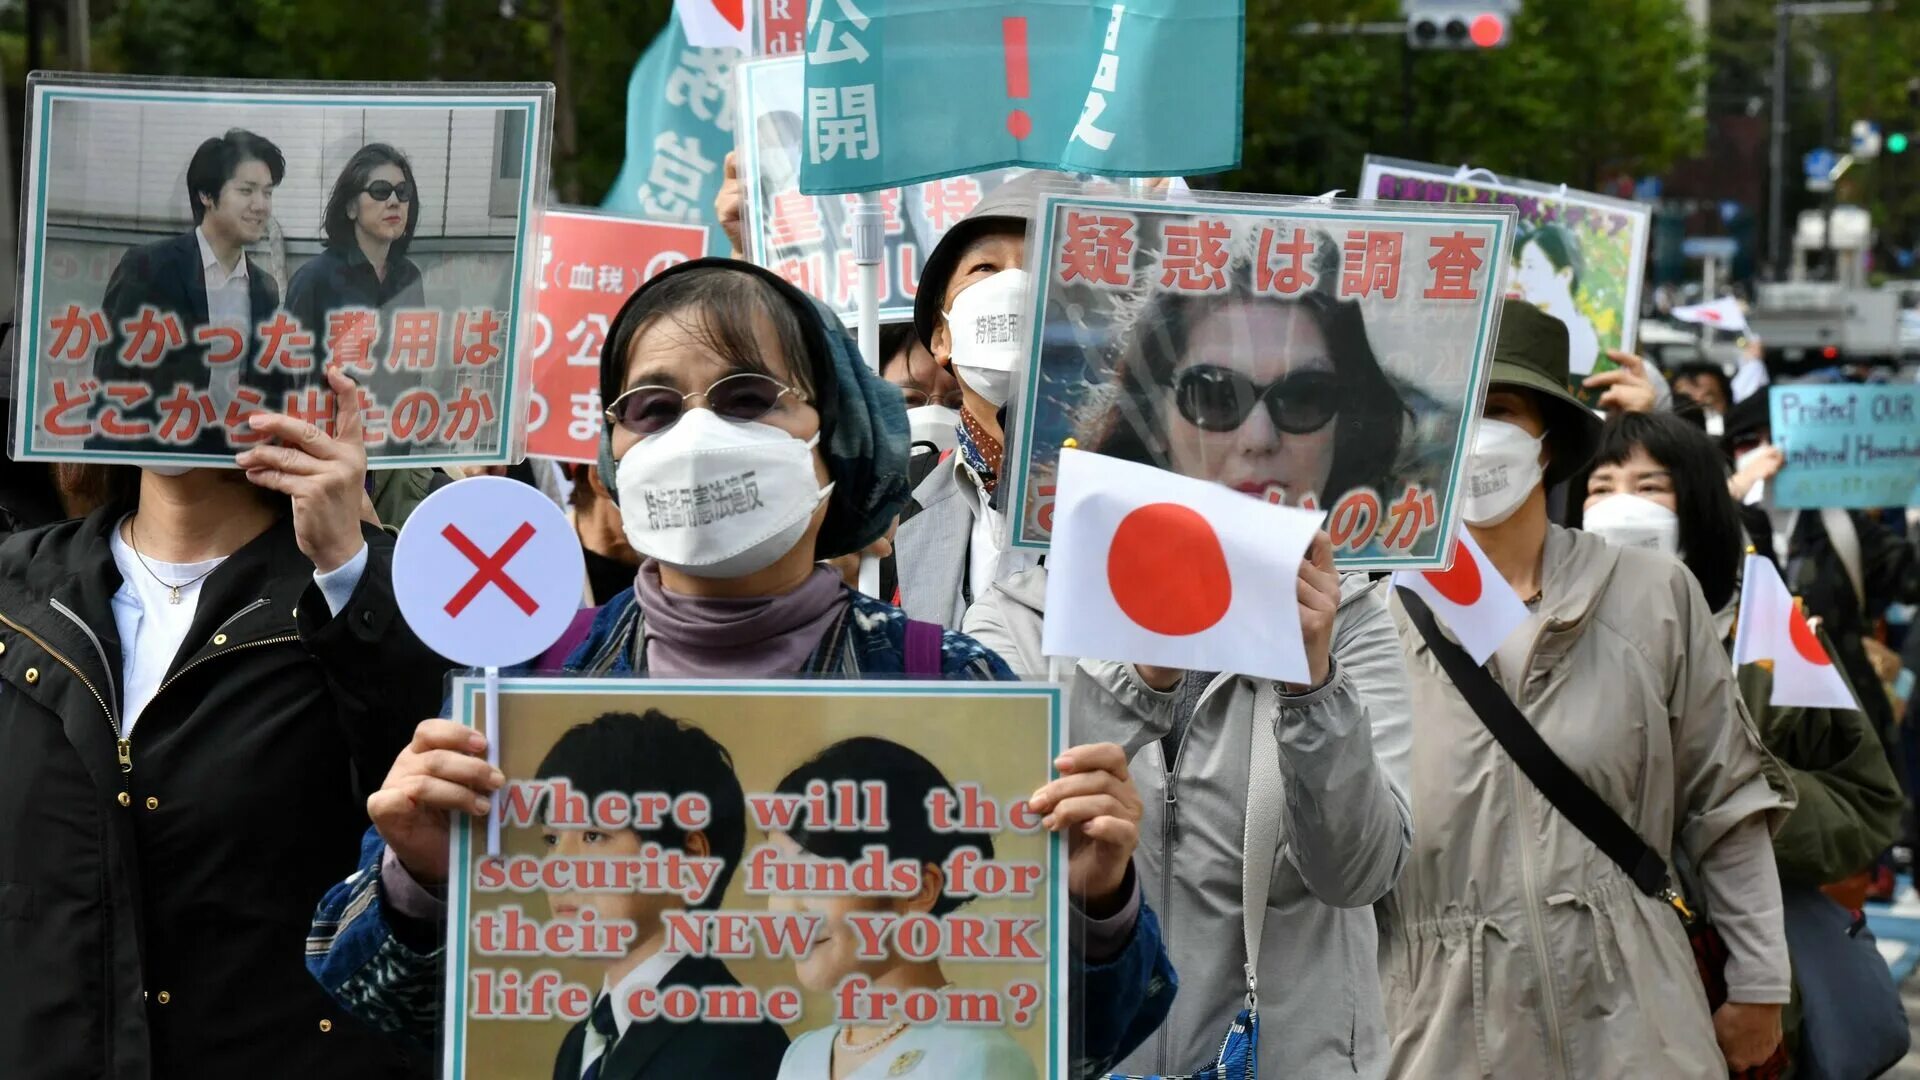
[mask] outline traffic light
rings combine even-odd
[[[1421,9],[1410,13],[1407,20],[1407,41],[1410,48],[1440,50],[1476,50],[1502,47],[1508,42],[1508,18],[1504,12],[1479,8]]]
[[[1909,147],[1909,136],[1903,132],[1894,132],[1887,136],[1885,142],[1885,149],[1890,154],[1896,155],[1904,153]]]

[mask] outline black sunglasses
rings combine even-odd
[[[413,192],[413,186],[407,182],[396,184],[381,180],[367,185],[363,190],[377,202],[384,202],[396,195],[401,203],[410,203]]]
[[[685,394],[671,387],[652,385],[635,387],[621,394],[605,411],[606,420],[642,437],[659,433],[676,423],[684,413],[691,398],[704,398],[713,412],[724,419],[738,423],[756,422],[776,409],[784,395],[791,394],[804,403],[807,399],[796,389],[765,375],[749,372],[740,372],[720,379],[704,391]]]
[[[1339,411],[1339,381],[1333,373],[1324,371],[1302,371],[1261,386],[1239,371],[1214,365],[1193,365],[1176,374],[1172,384],[1177,409],[1188,422],[1207,432],[1230,432],[1240,427],[1258,404],[1264,404],[1275,427],[1283,433],[1299,435],[1314,432],[1329,422]]]

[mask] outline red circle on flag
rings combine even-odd
[[[1187,636],[1207,630],[1222,621],[1232,604],[1231,572],[1217,534],[1204,516],[1185,506],[1161,502],[1138,508],[1128,513],[1115,530],[1108,553],[1108,575],[1111,592],[1121,611],[1143,628],[1165,636]]]
[[[713,0],[713,8],[736,30],[745,30],[745,7],[744,0]]]
[[[1424,577],[1440,596],[1452,603],[1462,606],[1470,606],[1478,601],[1482,594],[1482,577],[1477,563],[1462,541],[1456,540],[1452,566],[1449,570],[1424,573]]]
[[[1796,606],[1787,615],[1789,633],[1792,644],[1801,657],[1811,663],[1821,666],[1829,666],[1830,662],[1816,634]]]

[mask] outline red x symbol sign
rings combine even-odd
[[[532,615],[539,609],[539,604],[505,573],[504,567],[537,532],[531,524],[524,521],[519,528],[492,556],[486,555],[452,523],[444,527],[442,534],[452,546],[474,563],[477,569],[475,574],[446,605],[445,610],[450,617],[456,617],[490,584],[495,585],[527,615]]]

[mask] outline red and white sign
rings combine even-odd
[[[639,285],[670,266],[704,256],[709,235],[705,227],[551,210],[544,215],[533,364],[533,393],[528,428],[528,454],[590,464],[596,461],[604,407],[599,394],[599,358],[614,316]]]
[[[1130,462],[1075,450],[1061,451],[1049,565],[1043,649],[1048,656],[1085,657],[1194,670],[1223,671],[1299,684],[1311,682],[1296,598],[1298,569],[1324,515],[1270,504],[1222,486]]]
[[[585,571],[580,541],[565,513],[537,488],[515,480],[486,476],[457,481],[431,495],[409,516],[394,550],[393,566],[396,600],[408,625],[425,645],[458,664],[474,668],[505,667],[531,659],[550,647],[569,626],[582,601]]]
[[[1747,333],[1748,327],[1745,315],[1738,302],[1732,298],[1722,298],[1707,304],[1683,306],[1675,308],[1672,313],[1677,321],[1709,326],[1736,333]]]
[[[1483,664],[1528,617],[1527,607],[1464,529],[1458,532],[1449,568],[1441,571],[1394,573],[1393,586],[1410,590],[1423,599],[1441,624],[1451,631],[1476,664]]]
[[[754,0],[757,4],[753,39],[753,56],[774,56],[802,52],[805,42],[807,11],[807,0]]]
[[[731,48],[746,52],[750,43],[748,28],[748,3],[758,0],[674,0],[688,44],[697,48]]]
[[[1770,705],[1859,709],[1858,702],[1771,562],[1758,555],[1748,555],[1745,566],[1734,654],[1735,666],[1764,661],[1773,663]]]

